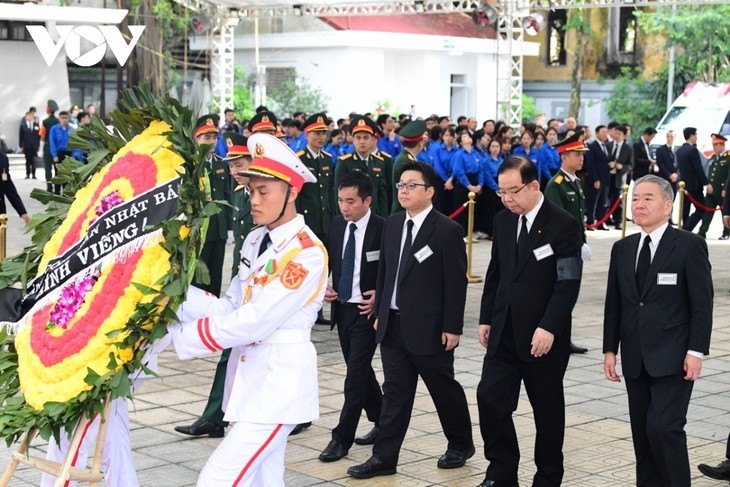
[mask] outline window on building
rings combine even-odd
[[[294,68],[267,67],[266,72],[266,82],[267,90],[275,90],[281,88],[282,84],[287,81],[295,81],[296,73]]]
[[[547,65],[552,66],[566,66],[567,54],[565,44],[565,27],[567,23],[567,10],[551,10],[548,15],[547,50]]]
[[[637,41],[637,22],[634,14],[636,7],[617,7],[609,9],[609,34],[607,37],[607,60],[609,64],[628,65],[632,65],[636,64]]]
[[[27,25],[45,25],[42,24],[26,22],[4,21],[0,21],[0,40],[32,41],[30,34],[26,28]]]

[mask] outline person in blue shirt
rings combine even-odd
[[[501,153],[501,144],[499,140],[494,139],[489,142],[486,155],[482,158],[481,163],[484,185],[477,208],[479,209],[476,215],[478,229],[477,238],[491,240],[493,233],[493,223],[496,213],[504,209],[501,199],[495,194],[499,188],[497,184],[497,176],[498,170],[503,161]]]
[[[290,131],[290,135],[292,138],[288,146],[296,153],[303,149],[307,147],[307,138],[301,130],[303,124],[298,120],[294,119],[289,123]]]
[[[471,135],[466,131],[462,131],[459,136],[459,140],[461,147],[452,158],[452,174],[456,183],[454,188],[455,208],[468,200],[468,192],[474,192],[477,196],[482,192],[482,188],[484,184],[484,174],[481,163],[482,157],[478,151],[474,148],[474,141]],[[455,220],[461,224],[465,231],[465,235],[468,235],[468,224],[467,212],[463,211]]]
[[[70,119],[69,113],[62,110],[59,114],[59,123],[51,127],[48,138],[53,165],[54,176],[57,176],[57,165],[63,161],[65,157],[71,155],[71,151],[67,149],[71,130],[69,123]],[[53,189],[56,194],[60,194],[61,190],[61,185],[54,185]]]
[[[377,117],[376,123],[382,134],[377,144],[377,149],[388,154],[394,159],[398,156],[403,149],[403,146],[395,130],[395,120],[388,114],[382,114]]]
[[[331,131],[331,136],[329,144],[325,147],[325,151],[332,155],[333,166],[336,166],[338,158],[345,154],[340,153],[345,139],[342,129],[335,129]]]
[[[458,150],[456,142],[455,131],[452,127],[448,127],[443,131],[442,138],[442,143],[437,146],[434,150],[434,167],[443,185],[438,188],[434,205],[439,212],[449,215],[454,209],[454,198],[453,194],[454,186],[454,181],[452,173],[452,158]]]
[[[342,130],[344,137],[344,141],[340,144],[339,148],[338,157],[355,152],[354,140],[352,136],[348,125],[344,125]]]
[[[537,164],[538,156],[537,150],[533,148],[534,139],[534,135],[530,130],[525,130],[520,138],[520,145],[514,148],[512,152],[513,155],[518,155],[523,156],[531,160],[535,164]]]
[[[537,167],[541,184],[546,184],[553,176],[557,172],[561,165],[561,160],[559,155],[557,149],[552,146],[558,142],[558,133],[556,129],[552,128],[548,128],[545,135],[546,143],[538,150],[538,160]]]

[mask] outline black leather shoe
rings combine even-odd
[[[730,460],[725,460],[718,465],[714,467],[704,464],[698,465],[698,468],[702,474],[713,479],[719,480],[730,481]]]
[[[356,438],[354,439],[354,443],[358,445],[370,445],[374,444],[377,437],[379,433],[380,429],[378,426],[374,426],[367,434],[362,437]]]
[[[297,435],[301,433],[303,431],[311,426],[313,424],[310,422],[305,422],[307,423],[302,423],[297,425],[291,432],[289,436]]]
[[[333,462],[339,460],[347,455],[348,451],[336,440],[331,440],[327,446],[322,452],[319,456],[318,459],[323,462]]]
[[[597,227],[600,230],[606,231],[610,230],[608,226],[604,223]]]
[[[498,484],[497,481],[491,480],[486,480],[476,486],[477,487],[501,487],[501,485],[509,485],[507,484]],[[514,484],[510,484],[510,487],[518,487],[520,486],[516,483]]]
[[[445,469],[450,469],[459,468],[464,466],[468,458],[471,458],[475,453],[475,448],[473,446],[468,450],[462,450],[448,449],[439,459],[437,463],[438,468]]]
[[[330,320],[325,318],[322,312],[321,309],[317,316],[317,318],[315,322],[317,324],[321,324],[328,325],[332,322]]]
[[[586,348],[575,345],[572,341],[570,344],[570,353],[573,354],[583,354],[587,352],[589,350]]]
[[[192,424],[187,426],[177,426],[173,429],[180,433],[192,436],[200,436],[207,435],[213,438],[219,438],[224,436],[224,427],[215,424],[201,417]]]
[[[395,466],[391,467],[387,466],[380,460],[374,457],[370,457],[365,463],[351,467],[347,470],[347,474],[352,477],[360,479],[368,479],[376,476],[395,475],[397,470]]]

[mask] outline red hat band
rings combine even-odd
[[[305,182],[303,177],[298,173],[288,166],[271,159],[263,157],[265,158],[254,158],[249,170],[249,171],[260,172],[287,182],[290,185],[300,190],[301,190]]]
[[[565,144],[557,147],[559,155],[567,151],[581,150],[585,150],[585,145],[582,140],[578,140],[567,144]]]

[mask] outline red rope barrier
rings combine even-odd
[[[468,201],[464,203],[451,214],[449,216],[450,219],[454,219],[458,217],[466,208],[468,204]]]
[[[615,213],[619,206],[622,200],[622,197],[618,197],[608,212],[598,221],[594,223],[585,225],[587,229],[592,229],[598,227],[602,225]]]
[[[707,212],[711,212],[720,211],[723,209],[723,205],[718,208],[711,208],[704,205],[698,202],[689,192],[685,191],[685,195],[689,200],[689,201],[693,203],[695,207],[702,211]]]

